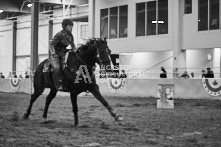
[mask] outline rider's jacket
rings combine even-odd
[[[67,46],[70,45],[72,49],[75,49],[74,39],[72,34],[67,32],[68,31],[62,30],[56,34],[51,42],[51,44],[54,48],[56,54],[60,56],[64,56],[63,55],[65,51]]]

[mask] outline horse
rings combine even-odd
[[[72,109],[74,116],[74,126],[78,126],[79,124],[78,112],[77,97],[81,92],[88,91],[92,93],[98,101],[102,103],[113,117],[114,117],[116,121],[122,121],[123,117],[115,112],[115,111],[109,104],[101,94],[99,88],[98,84],[96,82],[94,70],[95,63],[99,64],[101,68],[106,70],[110,70],[111,65],[110,50],[107,44],[106,39],[95,38],[87,40],[87,42],[79,47],[76,52],[69,52],[66,62],[62,67],[62,77],[64,85],[70,94],[71,101],[72,105]],[[50,91],[46,98],[46,100],[43,114],[43,118],[46,122],[47,118],[47,115],[50,103],[55,98],[58,91],[57,90],[53,81],[53,68],[50,64],[50,58],[43,61],[38,65],[34,75],[34,82],[33,80],[34,91],[31,97],[29,105],[26,111],[23,116],[24,119],[28,119],[31,112],[32,106],[36,100],[43,92],[45,88],[50,88]]]

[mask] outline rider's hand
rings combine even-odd
[[[71,51],[71,52],[76,53],[76,48],[72,48]]]

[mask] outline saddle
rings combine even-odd
[[[53,65],[50,59],[51,58],[48,58],[44,65],[43,69],[43,73],[48,72],[53,72]],[[69,52],[67,51],[61,60],[61,69],[64,69],[67,62],[68,56],[69,56]]]

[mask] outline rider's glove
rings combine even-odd
[[[76,48],[74,47],[70,50],[73,52],[77,51],[76,50]]]

